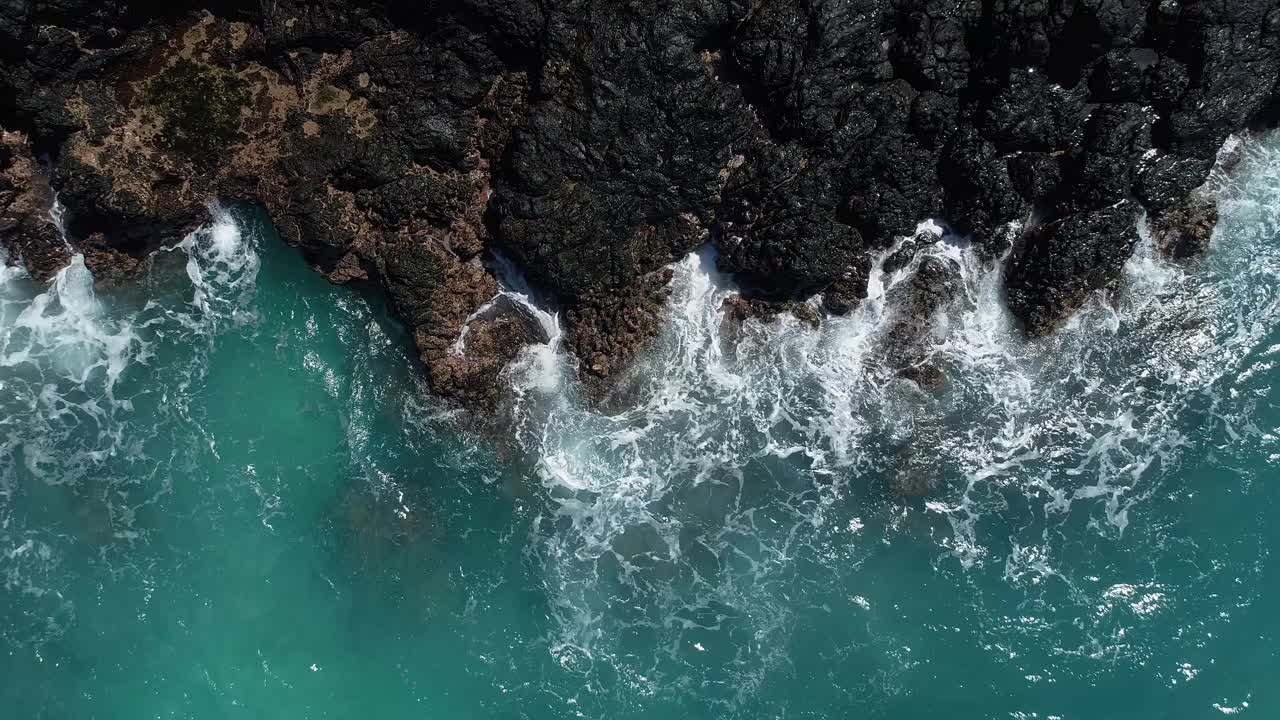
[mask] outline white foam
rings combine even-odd
[[[105,391],[109,395],[130,357],[141,343],[130,322],[114,323],[104,321],[102,307],[94,292],[92,276],[85,266],[83,256],[76,254],[67,267],[58,272],[48,290],[35,296],[13,321],[0,328],[0,367],[43,366],[70,382],[80,385],[87,383],[94,372],[100,370],[105,377]]]
[[[195,313],[182,312],[163,302],[149,302],[140,308],[129,303],[103,302],[82,254],[76,254],[44,289],[25,280],[25,273],[7,267],[0,281],[0,385],[6,392],[0,399],[0,411],[25,420],[9,427],[8,447],[20,449],[26,471],[49,482],[72,482],[120,450],[127,439],[123,426],[133,410],[133,399],[116,395],[123,376],[146,366],[154,354],[153,345],[165,337],[188,345],[193,337],[208,337],[228,321],[241,322],[257,271],[257,256],[251,243],[245,241],[232,217],[224,209],[213,208],[214,223],[190,235],[177,249],[188,255],[187,269]],[[0,468],[0,482],[13,480],[12,454]],[[55,203],[54,219],[61,221],[61,205]]]
[[[0,267],[0,519],[0,547],[10,555],[0,557],[0,584],[33,600],[47,620],[38,628],[20,630],[22,639],[38,642],[57,635],[74,614],[74,606],[56,590],[66,573],[58,569],[66,542],[61,530],[8,511],[15,507],[33,509],[43,504],[22,497],[40,485],[66,486],[79,497],[102,498],[100,508],[108,535],[125,546],[138,540],[141,532],[131,527],[134,511],[165,493],[171,479],[164,476],[165,462],[145,458],[158,422],[184,422],[197,436],[203,429],[187,413],[191,387],[207,369],[206,355],[216,333],[249,321],[258,262],[253,239],[245,237],[230,214],[215,207],[211,226],[198,230],[171,252],[186,255],[186,278],[171,266],[138,281],[153,297],[140,304],[133,288],[118,293],[99,291],[82,255],[76,254],[47,286],[32,282],[20,268]],[[120,466],[137,461],[147,466],[135,476],[117,477]],[[150,366],[160,345],[166,346],[164,367]],[[147,413],[135,413],[135,401],[148,395]],[[61,225],[61,205],[56,203],[51,219]]]
[[[210,207],[212,222],[188,235],[176,248],[187,254],[186,272],[193,288],[192,305],[199,311],[205,321],[212,321],[214,325],[227,322],[237,326],[252,319],[245,309],[253,298],[260,261],[254,244],[246,239],[235,219],[227,209],[213,203]]]
[[[503,256],[494,255],[491,267],[499,283],[499,293],[494,299],[505,298],[535,319],[542,331],[545,341],[525,347],[508,372],[515,380],[512,385],[518,415],[524,414],[522,408],[530,403],[529,393],[539,397],[549,397],[562,389],[572,363],[563,351],[563,333],[559,311],[532,290],[527,281],[512,262]],[[459,341],[465,341],[466,326]]]
[[[916,229],[926,248],[906,266],[887,274],[882,254],[871,271],[865,300],[847,317],[826,319],[817,331],[786,314],[768,325],[749,319],[740,331],[727,328],[721,306],[738,290],[716,271],[713,251],[707,247],[676,264],[665,332],[637,370],[641,391],[635,407],[612,415],[583,405],[567,378],[542,383],[543,371],[571,362],[555,344],[540,348],[540,371],[516,373],[516,393],[555,394],[548,402],[517,405],[518,435],[556,507],[539,538],[566,645],[601,655],[600,639],[618,634],[603,609],[602,582],[621,594],[646,588],[645,573],[691,573],[692,558],[707,552],[723,566],[741,568],[658,599],[652,622],[705,605],[712,596],[785,624],[787,604],[769,596],[770,577],[785,573],[794,547],[833,517],[865,517],[841,506],[868,484],[886,483],[896,473],[920,474],[939,487],[925,509],[951,529],[937,539],[939,551],[965,569],[999,558],[1014,585],[1056,576],[1060,547],[1045,527],[1078,516],[1103,537],[1120,537],[1133,521],[1135,509],[1157,489],[1158,472],[1175,465],[1188,440],[1179,430],[1184,418],[1228,374],[1247,373],[1247,355],[1264,344],[1280,320],[1280,299],[1274,293],[1280,271],[1280,164],[1275,137],[1237,150],[1240,161],[1232,177],[1214,176],[1224,218],[1208,259],[1191,270],[1157,258],[1145,228],[1117,298],[1096,298],[1054,337],[1026,342],[1003,301],[1002,260],[988,262],[932,220]],[[923,254],[943,258],[958,266],[962,291],[939,317],[930,352],[950,384],[935,398],[896,378],[878,359],[893,310],[890,291],[916,271]],[[1022,538],[985,537],[980,521],[991,512],[1025,533]],[[696,548],[681,534],[686,521],[720,530]],[[1244,423],[1238,406],[1218,421],[1231,432]],[[623,570],[602,576],[601,563]],[[747,482],[769,486],[744,491]]]
[[[66,223],[66,209],[56,192],[53,195],[53,201],[49,211],[49,215],[48,219],[56,228],[65,247],[70,254],[74,254],[75,250],[70,241]]]

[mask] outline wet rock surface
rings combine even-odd
[[[938,324],[939,317],[946,305],[959,293],[961,286],[959,269],[952,260],[930,255],[920,256],[907,278],[890,289],[886,298],[891,316],[883,337],[883,363],[922,388],[931,391],[940,389],[945,383],[944,371],[934,362],[929,347]]]
[[[432,387],[470,404],[491,402],[502,368],[536,332],[518,313],[488,309],[498,287],[485,258],[501,252],[563,310],[568,348],[589,380],[606,384],[653,340],[666,294],[663,267],[707,241],[754,299],[734,312],[795,306],[820,293],[825,313],[845,313],[861,302],[872,260],[927,217],[944,221],[993,259],[1011,250],[1006,270],[1009,305],[1032,335],[1050,332],[1094,293],[1114,285],[1135,240],[1134,222],[1145,210],[1162,251],[1177,258],[1202,252],[1216,219],[1195,195],[1229,133],[1274,123],[1280,62],[1280,4],[1275,0],[1071,0],[1052,4],[992,0],[671,0],[661,3],[604,0],[476,1],[408,6],[318,0],[173,2],[158,8],[121,2],[0,0],[0,125],[26,138],[26,158],[48,157],[72,238],[100,280],[125,282],[156,248],[176,242],[207,218],[207,201],[264,204],[285,239],[334,282],[369,282],[383,288],[416,339]],[[15,167],[8,140],[0,160],[0,240],[41,278],[62,258],[35,217],[47,213]],[[901,314],[903,338],[946,294],[946,274],[922,271]]]
[[[32,277],[39,281],[48,281],[68,262],[70,256],[49,213],[53,200],[52,191],[44,174],[32,154],[26,137],[18,133],[0,130],[0,247],[6,248],[12,260],[22,263]]]
[[[1202,256],[1208,247],[1218,220],[1217,202],[1210,196],[1193,192],[1185,200],[1150,217],[1150,228],[1158,251],[1168,258],[1181,261],[1192,260]]]
[[[1023,320],[1027,333],[1038,336],[1050,333],[1095,291],[1112,289],[1138,238],[1137,228],[1138,208],[1133,201],[1122,201],[1114,206],[1095,212],[1073,214],[1036,227],[1025,233],[1006,267],[1006,293],[1010,309]]]

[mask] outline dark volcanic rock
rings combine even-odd
[[[1113,288],[1138,238],[1136,226],[1138,211],[1136,203],[1126,200],[1101,210],[1070,215],[1029,230],[1019,240],[1006,268],[1007,299],[1011,310],[1024,321],[1026,333],[1035,336],[1048,334],[1087,300],[1092,292]]]
[[[629,286],[701,244],[703,227],[711,221],[736,148],[744,144],[751,125],[750,113],[737,88],[716,78],[717,66],[698,44],[727,18],[696,2],[672,3],[675,7],[660,9],[638,3],[596,3],[585,13],[571,3],[551,11],[543,60],[527,120],[517,132],[494,186],[495,239],[504,253],[519,263],[531,279],[567,304],[598,304],[608,295],[629,292]]]
[[[737,274],[744,283],[772,296],[793,297],[815,293],[844,278],[861,278],[863,288],[870,261],[860,232],[838,218],[838,196],[831,172],[826,167],[812,167],[805,153],[797,147],[763,146],[732,174],[726,187],[720,216],[723,235],[717,243],[719,249],[718,264],[721,269]]]
[[[1218,219],[1218,209],[1214,198],[1194,192],[1182,203],[1151,216],[1150,221],[1151,232],[1157,248],[1164,256],[1176,260],[1188,260],[1200,257],[1207,249]]]
[[[20,262],[35,280],[44,281],[53,277],[71,258],[50,216],[53,200],[53,194],[30,151],[26,138],[19,134],[0,130],[0,248],[7,248],[9,262]]]
[[[971,126],[962,126],[955,134],[940,162],[939,175],[945,194],[946,215],[955,231],[973,236],[981,248],[987,249],[989,255],[996,255],[1004,250],[1001,228],[1011,223],[1025,219],[1032,207],[1015,189],[1011,178],[1008,159],[999,153],[992,142],[984,138]]]
[[[1195,199],[1226,136],[1280,119],[1280,4],[1275,0],[1065,0],[1053,3],[982,0],[666,0],[461,0],[449,3],[355,3],[342,0],[178,0],[160,7],[120,2],[0,0],[0,125],[24,133],[54,164],[53,182],[71,213],[71,235],[100,278],[124,279],[205,219],[210,198],[261,203],[308,261],[335,282],[366,281],[383,286],[416,337],[433,386],[442,393],[482,403],[524,334],[520,318],[471,317],[493,297],[494,279],[480,262],[487,250],[502,253],[564,310],[567,343],[586,375],[603,382],[624,368],[656,335],[666,294],[663,268],[709,239],[759,307],[791,307],[821,293],[825,312],[847,312],[863,297],[871,259],[928,217],[944,221],[992,259],[1017,246],[1006,270],[1010,305],[1033,334],[1050,331],[1094,292],[1113,285],[1133,242],[1133,219],[1145,209],[1165,253],[1196,253],[1215,220]],[[46,231],[6,219],[8,246]],[[467,318],[471,359],[461,365],[452,349]],[[904,299],[905,315],[933,311]],[[948,282],[930,271],[918,283]],[[0,190],[8,209],[18,195]]]
[[[950,301],[955,298],[960,288],[959,270],[953,261],[935,256],[926,255],[921,257],[911,275],[890,289],[887,298],[892,316],[882,339],[882,353],[885,364],[926,390],[939,390],[946,380],[941,369],[933,362],[930,344],[941,312]]]

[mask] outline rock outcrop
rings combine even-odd
[[[23,264],[34,279],[44,281],[51,279],[71,258],[50,214],[53,203],[53,193],[41,169],[32,154],[26,138],[19,133],[0,130],[0,247],[6,248],[10,259]]]
[[[946,383],[943,371],[935,362],[930,346],[937,324],[936,320],[946,306],[959,292],[961,284],[959,269],[952,260],[931,255],[921,255],[909,276],[889,290],[887,295],[888,311],[891,315],[884,334],[883,345],[884,365],[897,371],[899,375],[914,382],[923,389],[938,390]]]
[[[1228,133],[1275,123],[1280,72],[1280,3],[1276,0],[1066,0],[1052,3],[997,0],[478,0],[410,5],[317,0],[176,0],[159,8],[78,0],[0,0],[0,125],[31,139],[27,156],[48,156],[74,242],[100,277],[122,281],[158,247],[175,242],[204,220],[207,200],[258,202],[310,263],[335,282],[369,282],[383,288],[416,339],[433,388],[469,403],[491,403],[501,369],[536,332],[517,311],[491,306],[497,283],[484,261],[490,251],[509,258],[564,311],[567,346],[592,384],[605,385],[657,334],[668,265],[708,240],[760,307],[783,307],[822,294],[824,313],[846,313],[860,301],[873,258],[926,217],[942,219],[993,259],[1012,249],[1006,270],[1009,304],[1031,335],[1050,332],[1093,293],[1113,285],[1135,240],[1134,222],[1145,210],[1165,251],[1177,257],[1199,252],[1211,233],[1215,215],[1195,196]],[[2,240],[41,275],[58,259],[40,254],[31,190],[6,169]],[[946,288],[921,288],[913,297],[942,297]]]
[[[1150,226],[1156,247],[1164,256],[1176,260],[1188,260],[1200,257],[1207,249],[1218,220],[1218,210],[1215,198],[1194,191],[1178,204],[1164,209],[1150,219]]]

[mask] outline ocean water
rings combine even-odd
[[[928,222],[929,252],[961,266],[964,292],[946,309],[930,345],[949,382],[939,395],[924,394],[883,370],[883,333],[895,310],[894,289],[915,267],[874,273],[862,308],[817,330],[791,319],[728,329],[718,308],[735,290],[706,249],[677,264],[666,334],[635,372],[633,407],[609,415],[580,401],[559,337],[558,315],[497,258],[508,297],[536,314],[552,339],[526,351],[508,378],[510,401],[499,440],[481,435],[425,392],[406,336],[376,297],[329,285],[280,242],[258,211],[214,209],[211,223],[156,260],[138,286],[98,291],[78,258],[45,287],[11,267],[0,275],[0,717],[7,719],[212,718],[1145,718],[1280,717],[1280,573],[1276,569],[1280,412],[1271,389],[1280,372],[1280,137],[1247,140],[1211,181],[1223,213],[1209,256],[1191,267],[1166,264],[1140,245],[1115,296],[1095,300],[1052,339],[1023,341],[1000,300],[999,273]]]

